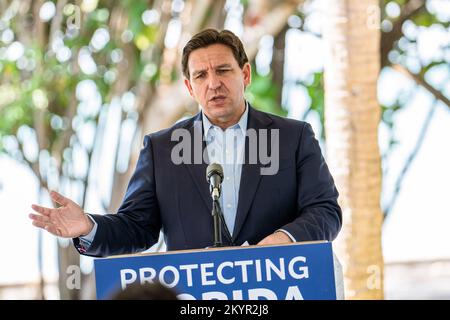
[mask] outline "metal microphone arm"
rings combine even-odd
[[[213,200],[213,204],[212,213],[214,225],[214,242],[213,247],[223,247],[222,237],[221,220],[220,215],[221,211],[220,206],[218,199],[217,200]]]
[[[222,219],[221,217],[222,213],[219,201],[221,193],[221,185],[223,178],[223,169],[221,165],[216,163],[208,165],[206,172],[206,179],[210,186],[210,191],[212,198],[213,202],[212,207],[212,212],[214,228],[214,242],[213,247],[220,247],[224,246],[222,240]]]

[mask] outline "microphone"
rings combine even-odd
[[[226,237],[227,237],[230,244],[234,246],[234,242],[225,222],[222,211],[220,207],[219,199],[221,194],[221,184],[223,180],[223,169],[221,165],[217,163],[213,163],[207,166],[206,173],[206,179],[210,187],[210,191],[213,201],[212,209],[212,213],[214,225],[214,243],[213,247],[223,247],[222,238],[222,227],[225,232]]]
[[[217,163],[213,163],[209,165],[208,166],[206,170],[206,179],[210,186],[210,192],[212,196],[213,200],[218,200],[220,196],[221,190],[221,184],[223,180],[223,169],[221,165]]]

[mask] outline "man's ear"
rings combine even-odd
[[[186,77],[184,80],[184,83],[188,90],[192,98],[193,97],[194,99],[193,90],[191,86],[190,82]]]
[[[243,70],[244,80],[244,88],[246,88],[249,84],[250,86],[251,80],[251,66],[248,62],[246,63],[245,63],[242,70]]]

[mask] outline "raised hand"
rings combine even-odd
[[[30,207],[39,214],[30,214],[29,217],[33,220],[32,224],[49,232],[54,235],[62,237],[71,238],[86,235],[92,230],[94,224],[84,212],[81,207],[71,200],[54,191],[50,193],[51,198],[62,207],[57,208],[47,208],[34,204]]]

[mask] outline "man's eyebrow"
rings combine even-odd
[[[227,68],[231,68],[231,64],[225,63],[227,64],[222,64],[215,67],[215,69]]]
[[[223,63],[225,64],[221,64],[213,68],[217,70],[218,69],[232,68],[231,64],[227,63]],[[199,70],[195,70],[192,74],[193,77],[202,73],[206,72],[207,69],[201,69]]]
[[[192,74],[192,76],[195,76],[201,73],[206,72],[206,69],[202,69],[198,70],[195,70]]]

